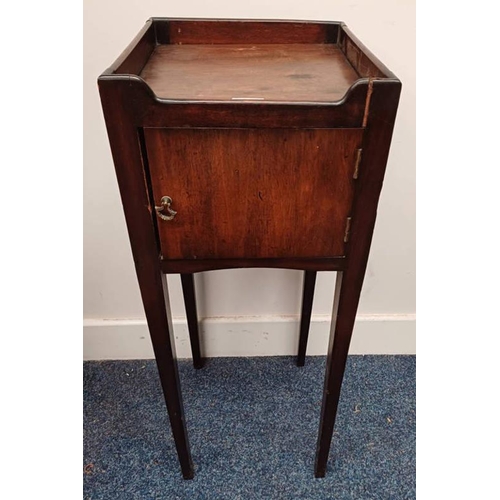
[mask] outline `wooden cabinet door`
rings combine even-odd
[[[300,257],[304,258],[344,256],[344,241],[347,219],[350,215],[354,186],[353,176],[357,152],[361,145],[362,129],[194,129],[147,128],[144,132],[155,206],[160,205],[161,197],[168,196],[172,199],[171,208],[177,212],[172,220],[167,221],[157,218],[162,256],[167,259],[269,258]]]

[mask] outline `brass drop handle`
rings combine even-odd
[[[168,196],[163,196],[160,201],[162,206],[155,206],[155,209],[159,217],[164,220],[168,221],[173,220],[177,212],[170,208],[172,203],[172,199]],[[163,213],[165,208],[169,215]]]

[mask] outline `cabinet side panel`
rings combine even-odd
[[[139,75],[142,69],[156,46],[155,32],[152,24],[149,21],[142,30],[138,34],[130,44],[115,62],[109,70],[110,72],[118,74],[130,74]]]
[[[394,78],[395,75],[370,51],[355,36],[345,25],[339,30],[339,47],[344,53],[349,62],[361,77]]]

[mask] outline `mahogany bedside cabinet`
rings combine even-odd
[[[202,367],[193,273],[210,270],[251,267],[299,269],[305,271],[297,365],[304,364],[316,275],[317,271],[337,271],[336,286],[315,466],[316,478],[325,475],[343,376],[369,252],[401,88],[401,82],[340,22],[169,19],[151,18],[114,64],[97,79],[140,289],[182,473],[186,480],[194,475],[183,410],[165,273],[181,274],[194,366]]]

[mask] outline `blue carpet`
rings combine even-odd
[[[84,367],[84,498],[88,500],[109,499],[215,500],[262,499],[353,499],[402,500],[415,498],[415,356],[350,356],[348,362],[326,478],[315,479],[313,471],[325,362],[325,357],[308,357],[304,368],[297,368],[291,357],[241,358],[210,358],[203,370],[194,370],[188,361],[179,362],[188,429],[195,468],[195,479],[188,481],[182,479],[154,361],[127,361],[85,362]]]

